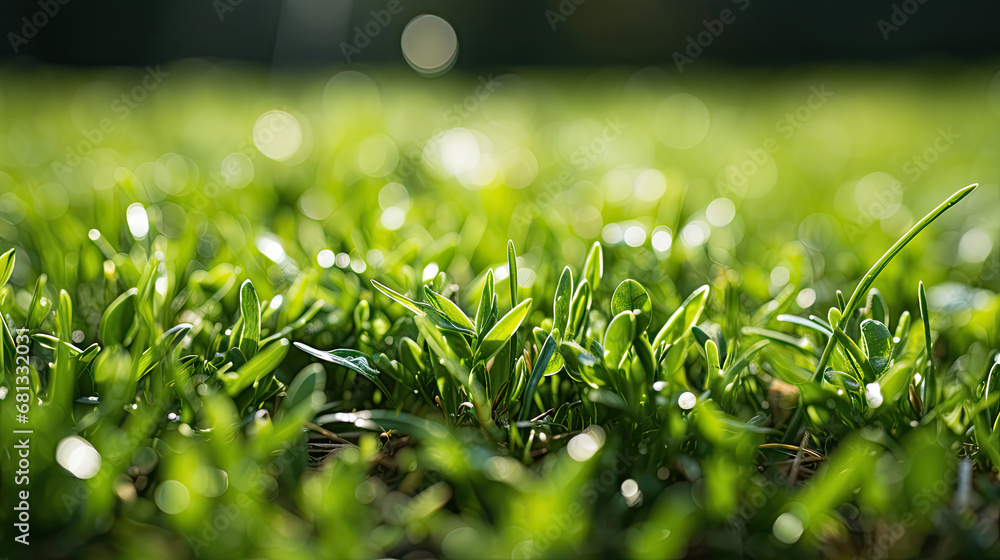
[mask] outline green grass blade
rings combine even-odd
[[[928,312],[926,292],[922,280],[918,285],[918,298],[925,340],[926,362],[924,370],[924,393],[923,398],[924,406],[924,410],[931,410],[935,403],[937,394],[936,377],[934,368],[932,342],[931,341],[930,316]]]
[[[530,410],[535,391],[546,370],[551,359],[555,351],[557,343],[558,332],[554,332],[548,336],[543,345],[535,362],[525,390],[524,396],[519,414],[522,420],[526,417],[529,410]]]
[[[370,281],[376,289],[391,299],[402,305],[418,316],[425,316],[426,312],[421,306],[421,304],[397,292],[373,279]]]
[[[260,335],[260,303],[255,288],[249,279],[242,284],[240,292],[240,306],[243,319],[243,323],[238,346],[245,357],[249,360],[256,354],[259,345]]]
[[[569,266],[566,266],[561,274],[557,285],[553,302],[553,329],[557,329],[561,333],[567,333],[570,319],[570,309],[572,297],[573,285],[573,278],[572,271]]]
[[[532,299],[528,298],[519,304],[498,321],[494,326],[485,336],[479,348],[479,359],[487,361],[497,354],[523,322],[529,311]]]
[[[4,287],[12,275],[15,264],[15,249],[11,249],[0,255],[0,288]]]
[[[709,285],[704,285],[691,293],[671,316],[656,336],[652,344],[654,348],[658,347],[661,343],[672,344],[679,340],[689,332],[691,328],[699,320],[704,309],[709,292]]]
[[[507,257],[508,265],[511,306],[513,308],[517,306],[517,294],[518,286],[517,269],[515,248],[512,240],[509,240],[507,246]]]
[[[603,276],[603,250],[600,242],[595,241],[586,259],[583,272],[583,279],[587,281],[590,285],[592,290],[596,290]]]

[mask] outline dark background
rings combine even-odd
[[[417,14],[430,13],[443,17],[456,29],[460,45],[459,68],[512,65],[585,65],[665,63],[688,46],[688,39],[705,30],[704,20],[718,20],[723,9],[732,10],[733,20],[699,55],[733,64],[792,64],[822,61],[903,62],[931,59],[995,57],[1000,51],[1000,2],[928,0],[814,2],[750,0],[712,0],[673,2],[647,0],[505,1],[447,0],[443,1],[395,0],[402,8],[386,25],[376,24],[380,32],[350,62],[402,64],[398,38],[404,25]],[[342,43],[351,44],[359,28],[375,20],[370,11],[386,10],[391,1],[296,0],[5,0],[0,7],[0,28],[6,40],[0,47],[0,61],[17,64],[52,63],[71,65],[145,65],[189,57],[218,57],[277,67],[345,64]],[[22,18],[41,22],[32,37]],[[885,37],[878,20],[899,26]],[[11,32],[27,40],[13,49]]]

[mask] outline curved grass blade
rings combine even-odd
[[[777,321],[796,324],[816,331],[828,337],[833,336],[833,332],[823,324],[816,321],[813,315],[809,320],[795,315],[786,314],[782,314],[777,317]]]
[[[125,344],[126,338],[133,325],[135,318],[135,303],[138,292],[137,288],[131,288],[116,298],[103,314],[99,326],[99,337],[105,346]]]
[[[855,290],[851,297],[842,307],[842,314],[839,323],[849,320],[853,315],[859,302],[860,294],[866,293],[879,275],[893,258],[918,234],[942,214],[967,196],[978,187],[978,183],[974,183],[957,191],[926,215],[888,249],[876,262],[866,274]],[[818,382],[832,354],[836,337],[831,337],[813,372],[813,380]],[[794,441],[798,436],[798,429],[801,424],[804,407],[799,406],[789,424],[789,428],[786,432],[786,441]],[[930,406],[925,396],[925,410],[929,410]],[[844,324],[840,324],[836,326],[843,328]],[[838,299],[842,298],[838,291]]]
[[[556,348],[558,336],[559,332],[555,331],[548,336],[543,345],[536,360],[532,370],[526,387],[522,406],[518,417],[522,420],[526,418],[528,411],[531,407],[532,400],[536,389],[547,368]]]
[[[689,332],[691,327],[699,320],[704,309],[709,291],[709,285],[703,285],[688,296],[681,305],[671,316],[656,336],[652,344],[654,348],[658,347],[661,343],[674,344]]]
[[[410,299],[404,295],[397,292],[373,279],[370,281],[376,289],[391,299],[402,305],[414,313],[420,316],[424,316],[427,314],[425,309],[420,303]]]
[[[792,347],[805,353],[810,356],[814,356],[814,350],[807,339],[803,337],[797,337],[780,332],[762,328],[749,326],[742,329],[743,334],[760,336]]]
[[[15,249],[11,248],[0,256],[0,288],[3,288],[9,280],[13,272],[15,264]]]
[[[368,363],[369,356],[362,352],[354,350],[344,349],[324,351],[313,348],[300,342],[294,342],[295,347],[319,359],[344,367],[361,375],[373,383],[386,397],[392,403],[391,394],[379,377],[379,372]]]

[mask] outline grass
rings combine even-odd
[[[420,83],[395,75],[342,74],[329,81],[295,76],[283,85],[221,66],[182,65],[88,150],[79,149],[115,99],[132,85],[131,75],[12,75],[3,102],[12,113],[0,150],[0,288],[4,554],[27,557],[521,558],[726,556],[888,557],[996,555],[999,443],[997,189],[995,181],[996,119],[980,67],[955,70],[952,82],[895,72],[876,89],[859,73],[831,69],[774,77],[701,75],[685,86],[709,111],[712,125],[695,147],[675,146],[696,124],[676,122],[679,137],[662,137],[672,107],[662,99],[681,90],[652,74],[605,76],[600,87],[582,94],[580,76],[500,78],[495,92],[464,113],[447,110],[469,100],[471,77]],[[905,170],[949,121],[961,137],[915,178]],[[817,82],[830,83],[834,95],[786,139],[781,132]],[[722,179],[773,137],[781,144],[743,186]],[[16,428],[31,428],[29,486],[17,483]],[[29,490],[30,548],[14,542],[20,490]],[[277,106],[288,112],[268,134],[251,132],[256,118]],[[301,147],[282,162],[267,157],[281,152],[289,125],[301,131]],[[871,195],[888,198],[871,220]],[[234,93],[211,84],[247,86]]]

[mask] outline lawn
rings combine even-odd
[[[995,64],[901,68],[804,67],[785,71],[703,67],[678,75],[655,69],[453,74],[433,80],[358,67],[333,74],[264,74],[233,65],[191,60],[143,70],[5,69],[0,80],[0,419],[3,556],[33,558],[612,558],[733,557],[872,558],[1000,555],[1000,357],[1000,77]]]

